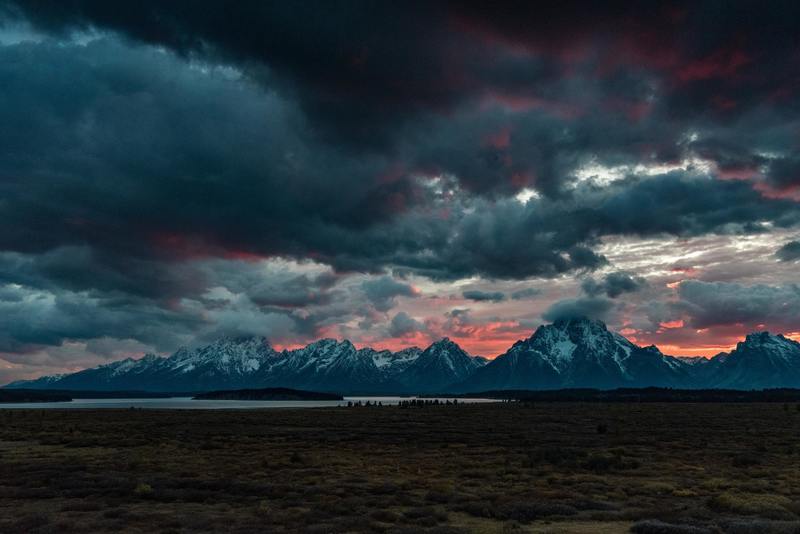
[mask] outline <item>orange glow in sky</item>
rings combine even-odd
[[[525,328],[513,321],[500,321],[477,325],[462,326],[452,333],[444,332],[440,335],[429,335],[418,331],[401,337],[354,341],[354,345],[358,348],[370,347],[376,350],[389,350],[394,352],[414,346],[424,349],[441,338],[448,337],[471,355],[479,355],[491,359],[504,353],[516,342],[530,337],[534,330]],[[712,357],[722,352],[729,352],[751,332],[744,331],[738,336],[722,336],[716,339],[706,330],[695,331],[708,337],[707,342],[695,345],[659,342],[659,334],[665,331],[686,328],[682,320],[661,323],[659,332],[651,336],[641,335],[637,336],[637,331],[630,328],[624,328],[619,332],[635,344],[642,346],[656,345],[662,353],[675,356],[693,356]],[[272,344],[276,350],[290,350],[302,348],[312,341],[280,344]],[[800,332],[784,333],[786,337],[800,342]],[[333,329],[320,336],[341,339]]]

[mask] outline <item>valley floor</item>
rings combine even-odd
[[[540,532],[740,533],[800,532],[800,411],[795,404],[593,404],[541,403],[531,406],[512,404],[477,405],[232,411],[0,410],[0,532],[437,532]]]

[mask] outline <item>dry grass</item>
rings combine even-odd
[[[0,532],[369,532],[498,532],[638,532],[646,534],[692,532],[800,532],[800,454],[795,443],[800,431],[800,413],[772,404],[536,404],[535,408],[511,404],[442,406],[414,409],[392,407],[245,411],[0,411]]]

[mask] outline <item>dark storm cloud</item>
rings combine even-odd
[[[599,193],[584,185],[562,191],[574,167],[598,152],[619,163],[637,162],[646,146],[658,150],[686,130],[680,125],[648,122],[618,125],[618,113],[568,119],[536,109],[510,114],[496,110],[420,119],[420,130],[397,127],[399,162],[379,151],[353,153],[318,141],[310,125],[318,118],[272,92],[263,92],[248,82],[247,48],[227,55],[244,69],[244,77],[200,63],[191,68],[167,53],[127,47],[108,39],[79,48],[46,43],[3,48],[3,97],[17,105],[3,108],[2,142],[13,149],[0,161],[6,207],[0,214],[6,226],[17,228],[0,238],[3,249],[40,253],[63,245],[89,245],[113,272],[125,268],[125,258],[135,256],[170,261],[202,256],[277,255],[315,258],[341,269],[376,272],[388,266],[406,267],[442,280],[478,274],[501,278],[556,275],[576,270],[593,270],[606,262],[591,249],[605,235],[697,235],[705,232],[758,230],[761,220],[784,226],[796,223],[797,209],[791,202],[763,198],[744,183],[722,183],[677,175],[647,180],[634,178]],[[149,42],[161,41],[193,56],[205,53],[214,40],[193,36],[193,19],[168,15],[176,6],[111,10],[98,3],[60,4],[57,10],[24,8],[48,29],[93,23],[126,31]],[[510,201],[434,198],[410,176],[419,167],[454,173],[469,190],[503,189],[504,176],[518,181],[512,189],[529,183],[547,192],[560,191],[557,203],[533,199],[526,207]],[[127,16],[149,27],[158,21],[179,20],[161,32],[126,27]],[[577,86],[599,99],[609,87],[582,78]],[[226,50],[250,43],[228,44],[219,27],[218,46]],[[610,80],[624,86],[637,84],[616,73]],[[140,290],[160,292],[154,283]],[[271,50],[262,60],[282,53]],[[255,7],[249,17],[258,20]]]
[[[456,81],[441,80],[441,71],[448,69],[440,35],[434,35],[432,20],[442,22],[445,12],[432,3],[417,11],[384,3],[366,6],[358,2],[311,1],[305,4],[241,2],[233,10],[223,2],[151,2],[112,4],[100,1],[71,2],[7,3],[11,11],[21,13],[45,29],[59,31],[92,26],[114,30],[146,43],[166,46],[182,54],[234,62],[248,69],[253,77],[264,79],[299,97],[305,110],[327,128],[350,139],[371,143],[385,133],[386,122],[404,119],[410,109],[428,109],[448,106],[458,88],[451,87]]]
[[[127,257],[104,250],[87,246],[64,246],[36,254],[27,254],[16,252],[0,252],[0,283],[12,283],[42,290],[56,291],[63,289],[79,292],[84,291],[115,294],[127,294],[135,297],[155,299],[165,301],[184,296],[198,296],[207,289],[209,281],[206,273],[192,265],[184,264],[171,264],[146,258]]]
[[[514,87],[530,83],[523,69],[491,70],[492,62],[455,54],[454,45],[483,44],[474,51],[483,51],[491,44],[505,44],[554,56],[605,40],[609,49],[629,61],[646,61],[676,77],[676,83],[694,87],[683,88],[683,98],[690,100],[698,91],[724,90],[737,85],[740,92],[754,92],[770,82],[761,77],[749,78],[738,73],[739,68],[773,69],[793,59],[775,54],[798,43],[793,21],[800,13],[800,8],[793,2],[776,2],[766,6],[747,2],[672,2],[668,4],[569,2],[548,3],[504,2],[490,7],[483,2],[378,4],[368,6],[352,1],[311,1],[299,5],[241,1],[233,11],[222,1],[109,3],[98,0],[50,1],[7,3],[12,11],[19,11],[43,27],[58,30],[93,25],[118,31],[145,42],[164,45],[187,54],[219,55],[240,63],[259,62],[277,71],[312,103],[332,109],[346,107],[336,115],[337,124],[350,115],[352,120],[380,117],[393,113],[386,104],[394,103],[406,114],[410,107],[437,109],[467,93],[477,71],[490,70],[488,79]],[[348,105],[361,101],[358,114]]]
[[[28,352],[44,346],[58,346],[65,340],[86,340],[105,337],[120,339],[135,339],[159,348],[173,347],[184,336],[202,325],[203,319],[200,314],[174,311],[155,306],[150,301],[120,297],[108,297],[94,298],[70,292],[44,293],[18,287],[6,286],[0,299],[0,353]]]
[[[796,202],[780,199],[765,199],[748,184],[741,181],[723,181],[683,176],[678,173],[655,179],[632,182],[628,188],[620,190],[619,194],[608,198],[597,211],[597,216],[603,232],[638,235],[654,235],[659,233],[683,236],[701,235],[705,233],[735,231],[753,232],[767,230],[760,221],[770,221],[780,227],[797,225],[800,209]]]
[[[526,288],[512,292],[510,296],[512,300],[524,300],[532,298],[541,295],[542,291],[540,289],[532,288]]]
[[[797,222],[797,204],[782,199],[764,199],[745,183],[713,181],[676,173],[649,179],[629,178],[602,190],[580,185],[560,200],[533,199],[527,203],[438,194],[405,177],[392,174],[388,160],[378,157],[351,158],[327,145],[316,144],[293,104],[257,90],[234,74],[202,65],[188,66],[170,55],[150,49],[132,49],[105,39],[78,48],[47,43],[3,47],[0,92],[11,105],[0,108],[2,144],[10,148],[0,156],[4,204],[0,214],[5,229],[0,242],[3,249],[32,254],[46,265],[14,272],[45,271],[55,284],[71,284],[77,289],[117,289],[143,295],[186,294],[189,268],[176,271],[163,265],[211,255],[234,258],[251,254],[314,257],[341,270],[378,271],[387,266],[406,267],[442,280],[478,274],[502,278],[553,275],[601,266],[605,261],[590,248],[605,235],[700,234],[706,232],[757,229],[762,220],[785,226]]]
[[[402,296],[409,297],[414,297],[418,296],[418,292],[411,286],[405,283],[399,282],[388,276],[383,277],[363,282],[361,287],[365,294],[377,311],[387,311],[395,306],[396,302],[396,297]]]
[[[405,312],[398,312],[392,319],[389,324],[388,332],[391,337],[400,337],[420,331],[424,329],[424,325],[410,316]]]
[[[17,217],[25,226],[13,235],[5,234],[3,246],[37,250],[70,241],[107,241],[109,247],[120,243],[121,234],[130,241],[123,246],[136,254],[195,255],[244,244],[257,234],[277,245],[283,232],[265,233],[265,226],[275,221],[290,227],[303,217],[305,227],[335,223],[346,226],[366,225],[389,216],[408,191],[398,186],[384,197],[373,180],[383,172],[386,161],[367,157],[355,159],[314,144],[292,104],[262,93],[246,83],[225,79],[225,71],[203,72],[203,65],[191,68],[170,55],[151,50],[134,50],[104,39],[81,47],[61,47],[55,44],[23,45],[1,48],[0,80],[4,100],[17,104],[0,109],[4,125],[0,138],[6,150],[2,156],[3,193],[8,203],[4,214]],[[367,202],[371,209],[358,209]]]
[[[503,292],[489,292],[477,290],[467,290],[462,293],[463,298],[474,301],[479,302],[487,301],[492,302],[499,302],[505,300],[506,296]]]
[[[281,308],[300,308],[311,305],[328,304],[333,296],[329,290],[335,282],[335,277],[324,274],[317,276],[300,275],[292,276],[287,280],[263,279],[258,282],[255,287],[247,290],[247,294],[252,301],[260,306],[275,306]]]
[[[791,200],[775,198],[767,200],[746,183],[739,181],[723,181],[677,172],[644,179],[621,180],[602,189],[578,187],[567,200],[555,201],[541,199],[522,204],[515,201],[495,202],[473,201],[475,208],[453,222],[456,236],[438,247],[438,255],[403,256],[406,265],[435,278],[456,278],[478,273],[488,277],[507,278],[523,278],[527,276],[551,276],[577,270],[593,270],[605,264],[606,260],[591,250],[591,245],[610,235],[645,237],[672,235],[689,237],[714,233],[766,232],[768,228],[764,223],[769,222],[779,227],[790,227],[800,223],[800,206]]]
[[[291,105],[226,77],[226,72],[203,72],[204,65],[190,68],[168,54],[147,50],[133,50],[111,41],[98,41],[79,48],[50,43],[0,47],[0,91],[5,101],[16,105],[0,107],[0,141],[6,149],[0,154],[0,217],[5,228],[16,228],[0,236],[0,248],[33,255],[15,259],[21,263],[9,270],[14,277],[41,278],[77,289],[114,289],[147,296],[182,294],[203,283],[184,269],[177,275],[169,264],[210,256],[236,258],[251,253],[307,256],[317,247],[335,250],[332,239],[392,215],[395,203],[402,203],[403,187],[384,198],[369,184],[384,168],[378,160],[346,158],[309,141]]]
[[[219,1],[113,4],[96,0],[75,1],[5,2],[10,13],[27,18],[45,30],[61,32],[91,27],[119,32],[138,41],[164,46],[185,56],[236,65],[251,79],[298,102],[306,117],[326,134],[327,141],[345,144],[361,152],[400,154],[399,167],[454,174],[472,192],[511,191],[530,184],[549,194],[557,194],[572,169],[590,154],[606,161],[672,161],[681,151],[677,146],[688,129],[713,130],[762,107],[779,106],[786,117],[797,114],[798,60],[796,56],[797,35],[791,22],[800,10],[793,2],[757,6],[749,2],[679,2],[651,4],[573,2],[531,5],[515,1],[489,6],[478,2],[379,4],[365,6],[359,2],[306,2],[301,5],[241,1],[234,9]],[[461,117],[463,109],[482,109],[489,105],[493,112]],[[444,118],[451,128],[431,127]]]
[[[608,321],[615,320],[615,313],[619,310],[621,305],[613,300],[625,293],[633,293],[641,290],[647,286],[646,280],[642,277],[627,272],[619,271],[606,274],[600,281],[590,277],[584,278],[581,283],[581,288],[585,295],[577,298],[569,298],[558,301],[551,305],[542,315],[543,319],[552,321],[564,318],[586,317]]]
[[[488,3],[238,2],[109,2],[97,0],[0,1],[0,23],[28,21],[39,31],[36,41],[0,46],[0,296],[4,312],[0,346],[22,350],[97,335],[167,346],[200,330],[207,336],[225,332],[315,336],[334,325],[353,320],[363,325],[381,324],[399,296],[414,297],[413,287],[386,276],[347,291],[338,283],[343,277],[394,272],[442,281],[473,277],[502,280],[589,273],[609,263],[597,250],[608,236],[647,238],[767,232],[800,224],[800,206],[788,196],[796,190],[800,73],[796,3],[705,2],[643,3]],[[546,314],[608,316],[617,305],[609,299],[640,286],[635,273],[594,280],[583,298],[557,303]],[[262,257],[312,261],[321,268],[309,273],[294,264],[283,272],[263,271]],[[412,318],[396,314],[395,332],[404,331]],[[512,197],[522,190],[532,193],[525,204]],[[511,299],[535,296],[517,291]]]
[[[783,245],[776,253],[776,257],[782,261],[795,261],[800,260],[800,241],[792,241]]]
[[[775,159],[769,163],[768,170],[768,177],[771,183],[779,189],[790,189],[800,187],[800,156],[795,155],[788,157],[784,157]]]
[[[231,261],[214,259],[187,263],[195,270],[202,274],[206,284],[198,296],[215,287],[222,287],[233,294],[246,296],[250,302],[265,309],[281,309],[292,310],[311,306],[328,304],[340,290],[336,287],[341,278],[329,269],[318,265],[309,272],[297,272],[304,265],[282,262],[265,266],[261,261]]]
[[[624,293],[637,292],[647,285],[644,278],[625,272],[614,272],[607,274],[600,282],[592,278],[587,278],[583,280],[581,286],[584,292],[590,296],[595,297],[605,293],[609,298],[615,298]]]
[[[615,307],[614,301],[604,297],[583,297],[572,299],[566,299],[555,303],[542,314],[542,318],[547,321],[555,321],[559,319],[569,319],[585,317],[608,321]]]
[[[680,300],[676,308],[687,315],[693,328],[705,328],[729,325],[743,325],[750,331],[764,328],[758,326],[768,324],[783,331],[794,331],[800,319],[800,287],[795,284],[779,285],[748,285],[720,282],[705,282],[691,280],[680,283],[678,293]]]

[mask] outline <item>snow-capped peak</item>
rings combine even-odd
[[[470,370],[480,366],[481,362],[468,354],[456,343],[446,337],[435,342],[422,352],[419,357],[419,362],[422,367],[436,367],[461,374],[466,370]]]
[[[229,351],[233,350],[246,351],[262,351],[266,349],[271,350],[271,346],[266,338],[262,336],[224,336],[214,341],[209,347],[218,350]]]
[[[743,342],[738,342],[736,352],[751,352],[756,351],[760,354],[764,354],[778,357],[784,359],[800,358],[800,343],[799,343],[780,334],[774,335],[764,331],[748,334]]]
[[[183,373],[188,373],[196,369],[201,368],[211,371],[240,374],[248,374],[256,372],[261,368],[265,361],[276,356],[276,353],[265,338],[258,336],[246,337],[241,336],[237,337],[222,337],[208,345],[197,348],[193,350],[182,347],[166,360],[166,365],[173,370]]]
[[[457,351],[464,352],[458,344],[454,342],[448,337],[443,337],[443,338],[433,343],[429,346],[427,350],[431,350],[438,353],[442,353],[452,351]]]
[[[637,347],[623,336],[609,331],[602,321],[583,318],[557,319],[553,324],[540,326],[530,338],[524,342],[524,347],[529,350],[533,349],[552,366],[554,370],[560,373],[570,366],[576,354],[587,355],[600,360],[609,359],[625,373],[625,361]]]
[[[417,347],[410,347],[394,353],[388,350],[376,351],[369,349],[361,349],[370,351],[371,356],[376,366],[380,369],[388,371],[397,368],[406,366],[410,364],[418,358],[422,350]]]
[[[332,338],[323,338],[308,345],[303,349],[299,349],[301,350],[313,352],[335,350],[340,352],[347,351],[355,351],[355,348],[349,340],[345,340],[339,341]]]
[[[579,332],[585,336],[602,334],[608,332],[606,325],[601,320],[591,319],[584,317],[576,317],[574,318],[566,318],[558,319],[551,324],[553,328],[567,332]]]
[[[602,322],[585,319],[564,319],[538,328],[530,338],[518,342],[504,354],[488,363],[465,352],[448,337],[437,341],[424,350],[414,347],[395,352],[366,347],[358,349],[348,340],[322,339],[302,348],[277,352],[262,337],[226,337],[197,348],[181,348],[167,358],[148,353],[139,359],[128,358],[75,373],[17,382],[12,387],[112,390],[190,391],[214,389],[278,386],[324,391],[395,392],[441,392],[457,387],[470,391],[510,388],[657,386],[677,387],[797,387],[800,383],[800,344],[783,336],[762,332],[750,334],[732,351],[710,359],[687,360],[663,355],[655,346],[639,347],[619,334],[609,331]]]

